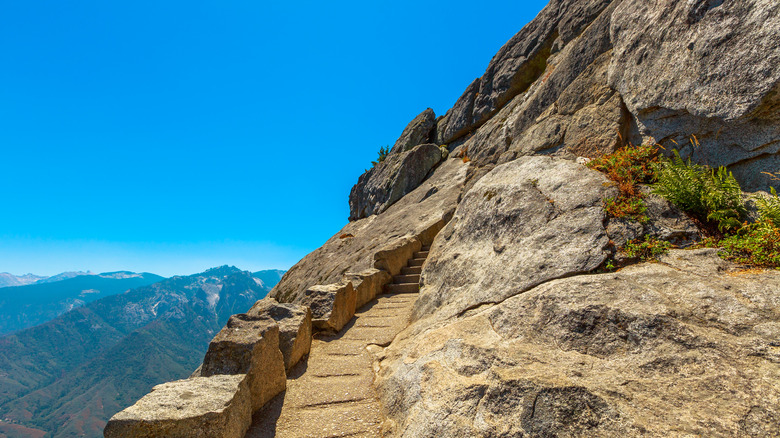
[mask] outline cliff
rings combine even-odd
[[[625,188],[582,162],[610,153],[627,144],[658,144],[669,153],[675,148],[693,163],[727,167],[746,191],[767,190],[780,170],[780,4],[771,0],[724,1],[554,0],[495,55],[482,78],[475,79],[443,117],[426,110],[408,125],[385,159],[361,176],[350,194],[350,223],[287,272],[263,306],[297,306],[309,310],[324,346],[311,349],[313,356],[357,328],[365,314],[352,318],[361,305],[376,306],[376,293],[402,291],[409,276],[419,275],[419,290],[397,337],[366,346],[374,361],[372,390],[382,415],[349,433],[410,437],[607,436],[778,436],[780,381],[780,271],[749,268],[720,258],[716,249],[689,249],[708,228],[661,197],[645,195],[646,217],[640,220],[606,214],[605,205]],[[646,238],[689,248],[675,249],[651,263],[634,261],[614,273],[609,267],[626,244]],[[281,395],[253,421],[288,421],[287,396]],[[237,319],[266,322],[254,332],[260,336],[280,321],[254,310]],[[233,436],[243,436],[250,424],[245,418],[240,426],[225,428]],[[250,383],[260,371],[248,364],[242,369]],[[288,364],[288,386],[298,378]],[[404,272],[420,261],[419,274]],[[265,436],[254,427],[248,436]],[[282,365],[282,355],[267,360]]]

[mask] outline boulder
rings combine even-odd
[[[288,373],[302,358],[310,352],[312,337],[312,317],[311,310],[305,306],[289,303],[279,303],[274,299],[269,297],[258,301],[246,314],[247,319],[267,320],[271,319],[275,321],[279,328],[279,347],[284,359],[285,368]]]
[[[433,144],[422,144],[402,153],[388,155],[386,159],[361,175],[357,183],[352,189],[349,197],[350,213],[349,220],[353,221],[386,211],[394,203],[418,187],[436,165],[442,160],[442,152],[439,147]]]
[[[684,145],[681,154],[703,164],[730,166],[743,187],[750,190],[766,190],[771,179],[761,171],[775,172],[780,162],[780,71],[780,46],[777,41],[780,30],[780,3],[774,0],[749,0],[734,2],[717,0],[694,0],[683,2],[649,2],[642,0],[624,0],[612,14],[611,33],[614,49],[609,71],[610,84],[622,95],[626,105],[636,119],[638,135],[646,141],[658,141],[670,149]],[[694,134],[701,146],[694,147],[687,141]]]
[[[466,193],[451,220],[436,239],[422,272],[422,288],[413,313],[417,319],[435,314],[439,318],[457,315],[485,304],[497,302],[552,279],[591,271],[601,265],[610,254],[604,222],[603,199],[618,193],[604,175],[571,161],[543,156],[526,157],[498,166],[483,177]]]
[[[301,303],[310,307],[313,319],[312,321],[314,328],[321,331],[338,332],[351,320],[355,313],[356,308],[357,296],[351,282],[347,281],[341,283],[325,285],[318,285],[310,287],[306,290]]]
[[[252,415],[252,402],[245,375],[238,374],[195,378],[170,382],[155,386],[152,391],[133,405],[114,415],[109,421],[104,430],[104,438],[156,438],[160,437],[181,438],[243,438],[251,423]]]
[[[226,325],[211,341],[201,368],[201,376],[229,375],[246,374],[247,385],[250,392],[253,411],[258,409],[275,396],[286,389],[286,379],[284,358],[279,348],[279,327],[273,319],[256,319],[244,314],[232,315]]]
[[[390,151],[391,154],[401,153],[410,150],[416,146],[423,144],[431,143],[435,141],[435,136],[436,116],[433,110],[428,108],[411,121],[404,130]]]
[[[357,273],[345,273],[345,279],[351,283],[356,292],[356,309],[359,309],[372,300],[378,295],[382,293],[384,285],[392,282],[392,277],[388,271],[375,269],[370,269]]]
[[[403,437],[434,436],[463,437],[490,436],[778,436],[780,388],[775,384],[780,378],[780,294],[780,271],[739,271],[736,266],[717,257],[717,250],[673,251],[659,263],[638,264],[610,274],[582,275],[549,281],[460,317],[435,322],[423,318],[399,334],[380,357],[377,386],[389,418],[387,435]],[[502,297],[508,285],[487,282],[490,296]]]

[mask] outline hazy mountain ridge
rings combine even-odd
[[[163,280],[164,277],[148,273],[136,273],[124,271],[111,273],[78,275],[52,282],[42,281],[26,285],[0,288],[0,335],[6,334],[43,323],[71,310],[103,297],[124,292],[131,289],[148,285]]]
[[[0,418],[6,421],[50,432],[52,436],[100,436],[106,420],[114,413],[132,403],[155,384],[184,377],[193,371],[201,360],[211,337],[223,326],[230,315],[246,311],[257,300],[264,297],[270,288],[258,283],[253,275],[233,267],[223,266],[190,276],[178,276],[120,294],[105,297],[68,312],[46,323],[0,338]]]
[[[0,273],[0,287],[17,286],[32,284],[43,279],[48,277],[38,276],[30,273],[20,276],[18,276],[5,272]]]

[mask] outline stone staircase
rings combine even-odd
[[[393,283],[386,285],[387,293],[395,294],[402,293],[418,293],[420,288],[420,279],[422,267],[428,256],[430,250],[430,246],[425,246],[419,251],[414,253],[412,258],[408,260],[407,266],[402,268],[400,275],[393,276]]]
[[[373,385],[374,375],[372,349],[387,346],[401,330],[407,327],[414,303],[419,295],[419,282],[423,264],[427,258],[429,248],[423,247],[420,251],[415,252],[391,283],[385,286],[385,293],[378,296],[358,310],[352,320],[338,333],[322,334],[315,337],[308,360],[300,363],[287,379],[287,390],[255,414],[253,423],[245,438],[361,437],[368,438],[380,437],[384,420],[381,404]]]

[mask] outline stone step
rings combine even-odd
[[[409,259],[408,264],[409,267],[416,266],[422,266],[424,263],[426,259],[422,258],[411,258],[413,259]]]
[[[430,251],[431,246],[423,246],[420,251],[424,251],[426,252]]]
[[[410,274],[406,275],[398,275],[393,277],[394,281],[393,282],[397,284],[406,283],[419,283],[420,279],[420,274]]]
[[[411,267],[405,267],[401,268],[401,275],[417,275],[421,274],[422,270],[422,266],[415,266]]]
[[[420,250],[422,251],[415,252],[413,256],[413,258],[417,259],[418,258],[427,258],[429,254],[429,251],[424,251]]]
[[[387,289],[388,293],[415,293],[419,292],[419,283],[403,283],[401,284],[388,284]]]

